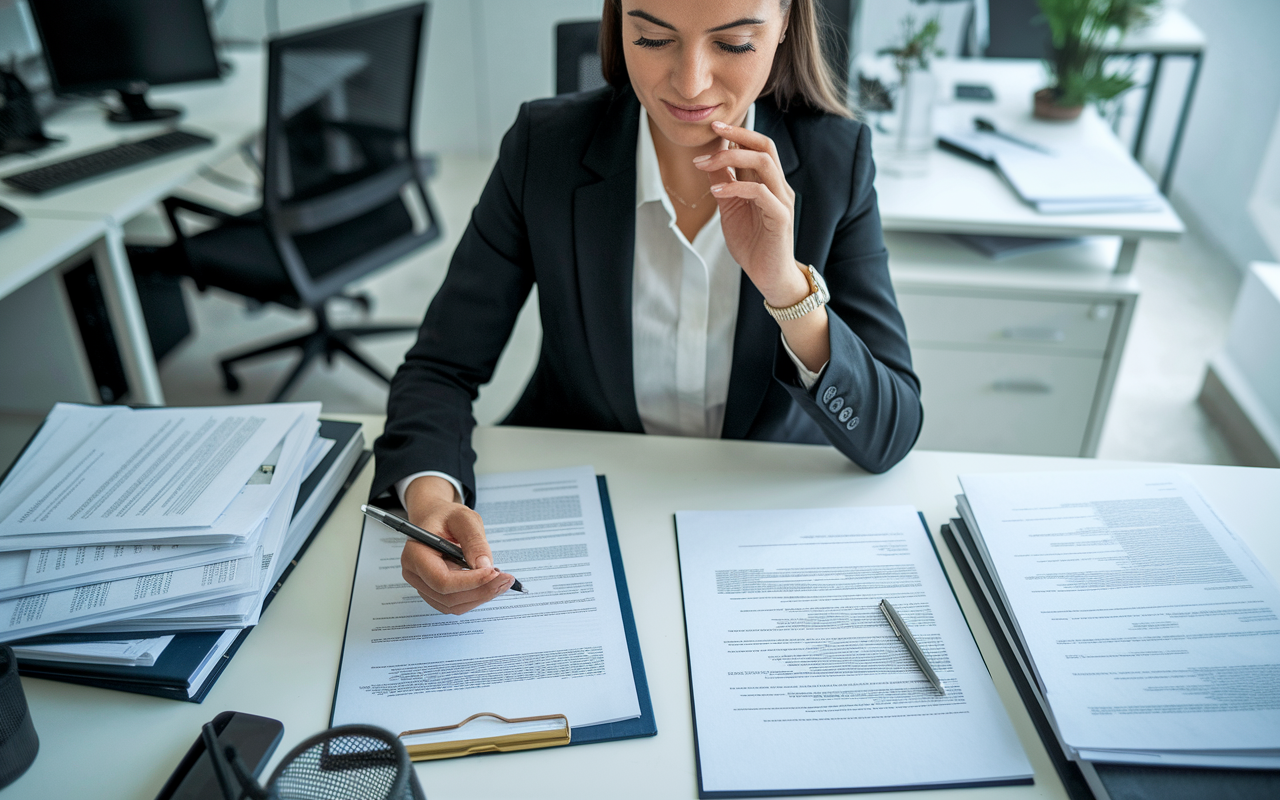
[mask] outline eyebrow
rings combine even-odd
[[[705,33],[713,33],[744,26],[764,24],[764,20],[753,18],[743,18],[709,29]],[[675,26],[641,10],[628,11],[628,16],[636,17],[676,32]]]

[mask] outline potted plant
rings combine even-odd
[[[1107,71],[1105,46],[1108,42],[1149,21],[1161,0],[1037,0],[1043,17],[1050,29],[1052,50],[1048,65],[1054,81],[1053,85],[1035,92],[1035,116],[1046,119],[1069,120],[1077,118],[1086,103],[1110,100],[1133,86],[1132,72]]]
[[[898,91],[894,103],[897,113],[897,126],[891,151],[893,157],[884,165],[890,171],[899,174],[921,174],[927,166],[927,156],[934,146],[932,131],[932,113],[936,92],[936,80],[929,70],[930,59],[943,53],[936,45],[940,24],[936,15],[918,26],[913,14],[903,18],[901,44],[880,50],[878,54],[892,56],[899,78]]]

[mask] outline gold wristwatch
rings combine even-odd
[[[822,275],[810,264],[807,268],[807,277],[809,281],[811,293],[796,304],[783,308],[775,308],[764,300],[764,306],[768,314],[778,321],[793,320],[801,317],[826,304],[830,298],[828,289]]]

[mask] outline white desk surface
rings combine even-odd
[[[1206,39],[1202,31],[1180,9],[1168,8],[1163,11],[1148,26],[1134,30],[1115,44],[1107,48],[1109,52],[1120,54],[1192,55],[1200,53],[1205,49]]]
[[[176,88],[159,87],[148,92],[148,100],[154,105],[179,104],[186,112],[175,122],[180,127],[214,136],[214,145],[187,151],[35,197],[0,183],[0,200],[28,217],[78,217],[104,220],[119,226],[160,200],[206,165],[221,161],[261,127],[265,107],[264,58],[259,51],[233,50],[223,54],[234,68],[222,81],[191,84]],[[82,103],[56,115],[46,122],[47,134],[67,140],[42,150],[33,158],[10,157],[0,163],[2,174],[18,172],[87,151],[160,133],[176,124],[173,120],[123,125],[107,123],[99,103]]]
[[[1113,235],[1128,237],[1176,237],[1184,231],[1182,222],[1167,201],[1159,211],[1146,213],[1042,215],[1023,202],[993,168],[936,148],[929,155],[929,171],[921,177],[897,177],[880,168],[875,179],[882,224],[885,231],[913,231],[1055,237]],[[935,59],[932,69],[939,79],[935,134],[950,129],[972,129],[973,116],[989,117],[1001,130],[1049,145],[1083,143],[1113,151],[1125,158],[1131,158],[1096,109],[1088,106],[1076,122],[1050,122],[1032,117],[1033,93],[1047,84],[1043,63],[1037,60],[1001,59]],[[994,102],[953,101],[956,82],[989,84],[996,95]],[[890,136],[874,132],[873,151],[888,145]],[[860,66],[880,72],[884,66],[860,59]]]
[[[91,219],[24,217],[17,225],[0,233],[0,299],[5,297],[54,265],[59,264],[88,247],[103,236],[104,227],[101,221]]]
[[[1096,460],[915,451],[886,475],[866,475],[829,447],[510,428],[479,428],[475,438],[481,473],[590,464],[606,475],[658,728],[657,737],[418,764],[417,772],[431,800],[458,798],[694,798],[696,785],[688,679],[673,513],[683,509],[781,508],[911,504],[923,511],[933,534],[953,514],[958,472],[1108,468],[1118,464]],[[370,487],[372,463],[358,479],[202,706],[33,679],[23,681],[41,746],[33,767],[4,793],[7,799],[69,797],[153,797],[207,720],[228,708],[277,718],[285,723],[284,739],[271,765],[301,740],[328,726],[361,522],[358,506]],[[1280,573],[1280,539],[1273,525],[1280,470],[1191,466],[1183,467],[1273,574]],[[940,554],[1002,698],[1036,770],[1035,786],[922,792],[912,797],[1020,799],[1066,797],[946,546],[938,540]],[[344,417],[363,421],[369,442],[380,432],[380,417]]]

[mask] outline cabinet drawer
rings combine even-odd
[[[913,364],[921,380],[925,423],[917,448],[1016,454],[1080,456],[1103,362],[1101,358],[1011,353],[997,353],[913,347]]]
[[[1106,350],[1117,309],[1115,302],[1075,303],[965,296],[949,296],[904,292],[897,297],[912,343],[986,346],[1015,345],[1024,350],[1029,347],[1039,350],[1103,355]]]

